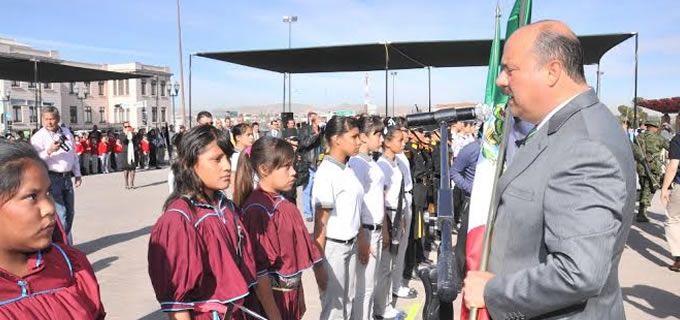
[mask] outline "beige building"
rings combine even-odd
[[[39,126],[38,122],[39,112],[36,108],[36,99],[39,106],[55,106],[60,110],[62,123],[75,130],[91,130],[95,124],[101,129],[111,128],[120,129],[124,121],[129,121],[133,127],[156,127],[172,121],[169,88],[172,74],[169,67],[149,65],[135,62],[123,64],[93,64],[61,60],[57,51],[47,51],[34,49],[27,45],[8,39],[0,38],[0,54],[7,56],[30,57],[48,60],[74,66],[145,75],[149,77],[143,78],[89,82],[41,84],[37,87],[32,83],[4,80],[0,80],[0,93],[2,97],[2,121],[0,121],[0,131],[4,132],[7,128],[13,131],[29,131]]]

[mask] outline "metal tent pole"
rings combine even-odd
[[[635,36],[635,61],[634,66],[635,64],[634,81],[634,87],[633,108],[633,128],[638,129],[638,109],[637,105],[638,93],[638,43],[639,35],[636,31]]]
[[[428,75],[428,112],[431,112],[431,106],[432,108],[431,99],[431,67],[429,66],[427,67]]]
[[[189,128],[191,128],[193,123],[192,112],[192,62],[193,54],[189,54],[189,85],[188,89],[189,101],[189,115],[188,124]]]

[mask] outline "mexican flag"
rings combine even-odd
[[[484,130],[481,145],[481,150],[476,168],[476,173],[471,195],[466,245],[466,260],[468,270],[480,270],[483,247],[484,237],[491,201],[493,190],[497,177],[495,176],[497,167],[501,141],[503,137],[505,106],[508,99],[496,85],[495,81],[500,71],[501,45],[500,32],[500,9],[497,8],[494,37],[489,58],[489,66],[487,78],[484,103],[492,110],[491,115],[484,123]],[[516,0],[507,23],[506,34],[506,39],[521,26],[531,22],[532,0]],[[489,316],[484,309],[480,309],[477,319],[488,320]],[[464,305],[461,309],[461,319],[468,319],[468,311]]]

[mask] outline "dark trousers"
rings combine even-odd
[[[459,281],[462,289],[462,280],[464,279],[466,272],[466,243],[467,231],[469,220],[469,211],[470,197],[463,195],[463,201],[461,213],[461,225],[457,235],[457,240],[456,245],[454,249],[454,255],[456,262],[456,266],[458,270]]]
[[[49,177],[51,181],[50,191],[55,202],[57,213],[67,235],[71,234],[70,233],[74,218],[74,192],[71,177],[64,177],[60,175],[50,174]]]

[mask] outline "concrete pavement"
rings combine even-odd
[[[101,289],[103,302],[108,314],[107,319],[166,319],[159,309],[147,272],[147,249],[149,232],[159,215],[167,194],[167,169],[137,172],[136,190],[125,190],[122,173],[84,177],[83,185],[76,191],[76,213],[74,225],[74,241],[77,247],[86,253],[96,273]],[[680,319],[680,274],[669,271],[666,267],[671,261],[662,226],[663,212],[660,208],[657,195],[649,214],[653,223],[633,226],[620,266],[620,280],[628,319],[638,320],[659,319]],[[313,272],[305,272],[303,279],[307,303],[306,319],[318,319],[320,308],[317,290]],[[418,299],[397,301],[397,308],[417,314],[416,319],[420,319],[421,307],[424,300],[422,284],[418,281],[412,281],[410,285],[420,290]],[[459,313],[460,299],[455,302],[456,320]]]

